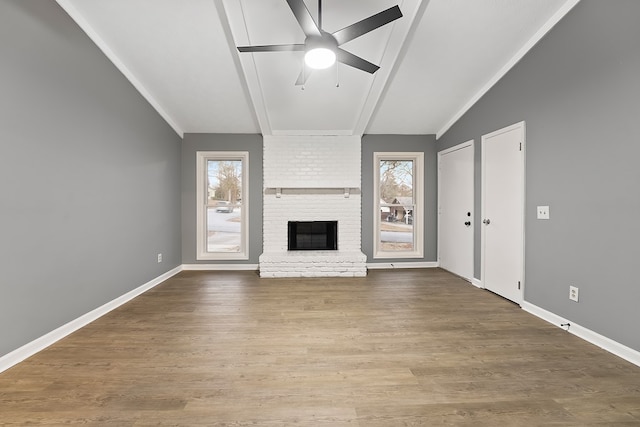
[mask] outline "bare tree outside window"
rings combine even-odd
[[[413,215],[414,211],[414,187],[413,183],[414,167],[414,160],[381,160],[379,164],[380,227],[379,236],[379,248],[384,252],[407,251],[414,251],[414,244]]]
[[[241,229],[242,173],[242,160],[207,160],[207,179],[208,183],[207,196],[207,252],[239,252],[241,248]]]
[[[413,161],[409,160],[384,160],[380,162],[380,194],[382,199],[387,203],[392,204],[394,199],[398,197],[413,197]]]
[[[241,200],[242,178],[242,162],[235,160],[208,160],[208,179],[209,199],[219,201],[223,200],[234,204]]]

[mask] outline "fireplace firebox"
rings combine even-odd
[[[292,251],[299,250],[337,250],[337,221],[288,221],[288,250]]]

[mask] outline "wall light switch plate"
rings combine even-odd
[[[537,219],[550,219],[549,208],[549,206],[537,206]]]

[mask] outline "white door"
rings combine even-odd
[[[473,141],[469,141],[438,153],[439,190],[438,195],[439,200],[438,221],[438,254],[440,267],[469,280],[473,277],[473,255],[474,235],[473,228],[474,180],[474,148]]]
[[[521,303],[523,292],[522,288],[524,265],[524,149],[525,123],[521,122],[482,137],[482,205],[481,244],[482,283],[485,288],[517,303]]]

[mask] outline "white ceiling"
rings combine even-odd
[[[580,0],[323,0],[323,29],[330,33],[398,4],[404,17],[343,45],[344,49],[382,67],[373,75],[342,64],[312,74],[303,89],[294,84],[302,68],[302,52],[239,53],[234,46],[249,45],[304,43],[304,35],[285,0],[57,0],[61,5],[178,133],[261,133],[265,135],[334,134],[441,134],[505,73],[560,19]],[[312,15],[317,17],[317,0],[304,0]]]

